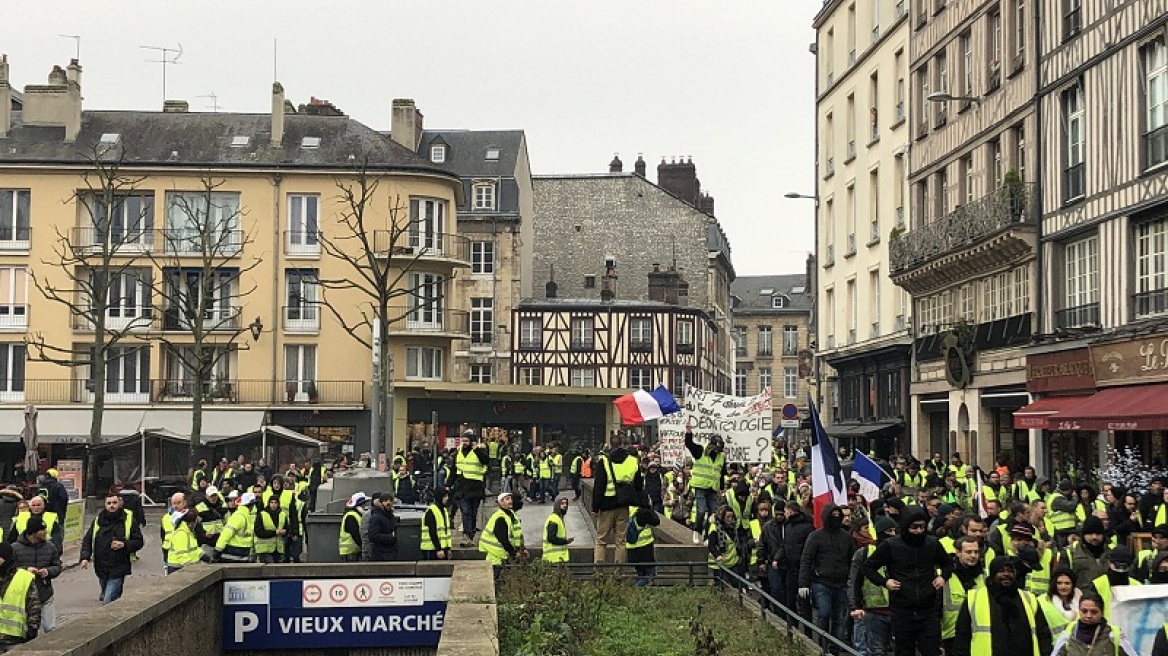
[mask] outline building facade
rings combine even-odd
[[[866,2],[827,1],[815,19],[817,79],[817,167],[816,186],[818,285],[815,348],[820,365],[816,376],[822,381],[823,415],[833,437],[881,455],[907,451],[911,420],[908,411],[912,308],[908,292],[889,283],[891,240],[906,227],[908,203],[909,101],[909,32],[906,3],[889,0]]]
[[[755,395],[770,386],[774,407],[773,426],[780,426],[782,407],[787,404],[797,405],[801,417],[809,417],[807,402],[809,392],[813,391],[814,371],[811,344],[814,338],[810,329],[815,295],[813,283],[816,263],[813,257],[808,257],[806,274],[739,276],[732,285],[735,356],[734,395],[739,396]]]
[[[1152,0],[1100,4],[1044,1],[1037,4],[1044,17],[1038,32],[1041,39],[1040,115],[1042,119],[1041,176],[1042,231],[1040,259],[1042,271],[1040,337],[1028,351],[1031,390],[1038,398],[1014,423],[1020,429],[1032,429],[1036,457],[1051,470],[1077,462],[1095,464],[1107,447],[1137,446],[1146,461],[1166,461],[1166,388],[1164,384],[1164,322],[1168,314],[1168,258],[1168,49],[1165,44],[1168,1]]]
[[[713,362],[712,390],[729,394],[733,372],[730,285],[735,277],[728,240],[713,213],[713,199],[701,193],[693,162],[662,163],[658,168],[658,185],[645,179],[645,163],[639,159],[632,174],[623,172],[623,164],[616,157],[607,174],[535,176],[535,247],[533,272],[536,287],[554,282],[558,297],[573,299],[636,301],[652,300],[644,276],[655,269],[679,273],[678,305],[703,311],[714,324],[710,343],[697,342],[698,349]],[[678,379],[656,381],[676,389]]]

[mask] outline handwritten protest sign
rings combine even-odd
[[[687,387],[681,412],[658,419],[658,428],[662,461],[669,467],[681,462],[689,455],[683,443],[687,420],[691,420],[695,441],[704,445],[712,435],[720,435],[724,440],[726,461],[744,463],[769,462],[771,456],[772,410],[772,395],[769,387],[757,396],[740,397]]]
[[[1122,634],[1134,646],[1136,654],[1151,654],[1154,640],[1157,633],[1168,619],[1168,584],[1135,586],[1119,586],[1111,588],[1115,606],[1113,614],[1114,623],[1121,628]]]

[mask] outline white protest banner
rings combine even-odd
[[[662,461],[669,467],[683,461],[689,455],[684,445],[686,422],[691,420],[695,442],[704,445],[713,434],[723,437],[727,462],[750,463],[769,462],[771,455],[771,441],[773,417],[771,391],[769,387],[757,396],[739,397],[688,387],[679,413],[657,419]]]
[[[1151,654],[1156,634],[1168,620],[1168,584],[1133,586],[1116,586],[1110,590],[1115,603],[1115,607],[1112,615],[1114,622],[1120,629],[1124,638],[1130,642],[1135,649],[1136,654]]]

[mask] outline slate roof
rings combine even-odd
[[[604,301],[598,298],[558,298],[530,298],[522,299],[520,303],[520,309],[529,309],[547,307],[608,307],[633,309],[638,308],[663,309],[677,309],[701,313],[701,309],[688,306],[671,304],[659,301],[627,299],[614,299],[610,301]]]
[[[734,312],[770,311],[778,313],[797,311],[809,311],[813,308],[814,290],[807,288],[806,274],[785,274],[785,275],[739,276],[731,283],[731,293],[735,298]],[[763,289],[773,289],[775,294],[781,293],[789,299],[784,308],[772,308],[772,294],[761,294]],[[792,290],[803,286],[803,293],[796,293]]]
[[[126,163],[157,165],[260,168],[351,167],[367,156],[371,167],[423,171],[448,174],[386,136],[347,116],[286,115],[284,136],[280,147],[270,146],[271,114],[221,113],[175,113],[132,111],[84,111],[82,117],[82,128],[75,143],[64,143],[62,127],[37,127],[22,125],[20,112],[14,112],[14,126],[6,139],[0,139],[0,164],[17,163],[86,164],[96,152],[103,134],[118,134]],[[319,137],[320,145],[316,148],[301,148],[302,137]],[[245,147],[232,146],[233,138],[239,136],[251,137]]]
[[[425,130],[420,141],[418,156],[429,163],[430,147],[436,143],[443,143],[447,146],[445,163],[431,165],[456,173],[463,177],[514,177],[519,153],[525,136],[523,130]],[[489,147],[499,148],[499,157],[497,161],[484,158]]]

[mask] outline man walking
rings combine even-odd
[[[512,493],[504,491],[497,498],[498,509],[488,520],[478,546],[479,551],[485,554],[486,560],[492,564],[496,582],[500,576],[503,563],[527,553],[524,546],[521,520],[513,510]]]
[[[1019,588],[1015,558],[1000,555],[990,564],[990,574],[985,587],[969,591],[965,603],[959,611],[955,638],[952,645],[952,656],[1045,656],[1052,651],[1051,633],[1043,612],[1034,596]]]
[[[896,656],[914,656],[918,650],[922,656],[937,656],[940,652],[941,633],[940,598],[939,594],[953,570],[952,559],[935,537],[927,535],[927,515],[920,507],[908,507],[901,516],[901,534],[881,542],[865,563],[865,575],[871,583],[889,590],[889,604],[892,614],[892,627]]]
[[[805,599],[812,598],[815,610],[816,622],[820,629],[829,633],[846,644],[849,639],[844,630],[848,611],[847,596],[847,582],[855,544],[849,532],[844,529],[844,511],[834,504],[828,504],[822,511],[823,528],[811,532],[802,553],[799,574],[799,596]],[[829,648],[825,641],[822,647]]]
[[[145,545],[140,527],[123,507],[121,497],[117,494],[107,494],[104,500],[104,507],[82,539],[80,558],[81,567],[87,570],[92,562],[102,590],[102,605],[109,604],[122,596],[125,577],[132,574],[131,556]]]
[[[19,567],[15,561],[12,544],[0,543],[0,604],[4,604],[0,617],[5,621],[0,624],[0,653],[6,652],[9,647],[23,643],[36,637],[40,629],[41,619],[41,610],[38,592],[35,585],[36,576],[27,570]]]
[[[564,563],[569,561],[568,545],[574,542],[574,538],[568,536],[564,518],[567,513],[570,503],[568,498],[564,497],[557,500],[552,512],[545,521],[543,540],[542,561],[552,563]]]
[[[56,628],[56,614],[53,602],[53,589],[52,580],[61,574],[62,568],[59,552],[51,542],[47,541],[46,528],[40,519],[32,519],[27,524],[22,535],[12,547],[17,567],[27,570],[35,576],[35,585],[41,605],[41,633],[48,633]]]
[[[853,556],[848,582],[848,595],[852,609],[851,616],[856,623],[854,644],[860,645],[859,634],[864,636],[866,645],[865,656],[884,656],[887,647],[891,640],[891,615],[888,605],[888,591],[873,584],[864,577],[863,568],[868,556],[875,551],[877,545],[869,545],[865,548],[857,549]],[[874,527],[878,543],[895,536],[898,529],[896,522],[885,515],[875,518]]]
[[[454,497],[459,500],[459,507],[462,517],[464,539],[461,543],[461,547],[471,547],[478,531],[477,524],[480,506],[486,494],[485,479],[489,460],[489,456],[486,448],[478,445],[474,431],[466,430],[463,436],[464,442],[457,451],[455,456]]]
[[[601,456],[593,490],[592,507],[595,519],[596,534],[594,550],[594,563],[606,562],[607,545],[611,539],[616,548],[614,563],[626,562],[626,530],[630,506],[638,505],[643,486],[638,460],[624,448],[623,438],[617,433],[610,438],[610,450]]]

